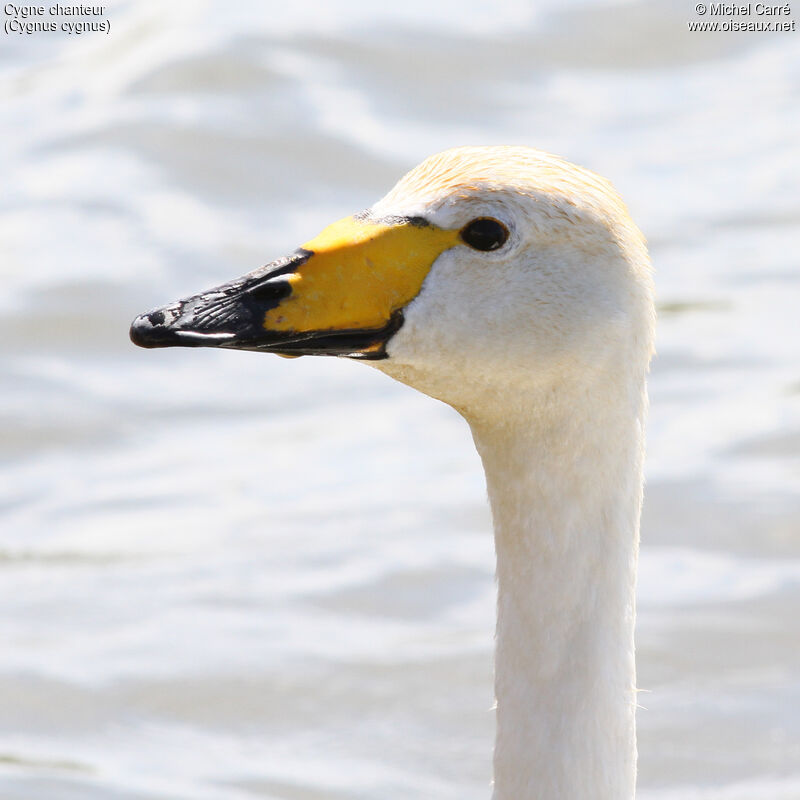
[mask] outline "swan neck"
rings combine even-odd
[[[604,417],[539,412],[513,424],[472,425],[474,438],[484,464],[494,523],[497,558],[498,606],[495,687],[497,706],[494,800],[550,800],[557,797],[579,800],[630,800],[635,792],[636,749],[634,712],[636,704],[634,651],[635,583],[642,484],[643,417],[646,401],[644,397],[608,406]],[[558,405],[575,411],[575,401]]]

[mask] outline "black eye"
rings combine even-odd
[[[472,221],[461,230],[461,237],[466,244],[479,251],[490,251],[500,248],[506,241],[509,235],[508,229],[497,219],[482,217]]]

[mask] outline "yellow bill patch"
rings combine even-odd
[[[302,247],[314,254],[287,278],[292,286],[292,293],[276,307],[266,313],[263,324],[265,329],[273,331],[319,331],[381,328],[389,322],[391,315],[416,297],[433,263],[442,252],[459,243],[458,232],[445,230],[429,225],[416,225],[412,223],[388,224],[347,217],[331,225]]]

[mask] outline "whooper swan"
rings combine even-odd
[[[650,265],[644,241],[616,193],[604,179],[551,155],[523,147],[459,147],[428,158],[370,209],[335,223],[293,253],[232,282],[137,317],[131,329],[132,340],[143,347],[206,346],[255,350],[286,355],[336,355],[365,360],[390,376],[454,407],[467,419],[484,466],[493,517],[497,557],[495,800],[628,800],[634,796],[636,763],[635,725],[634,598],[641,500],[647,367],[653,350],[654,312]]]

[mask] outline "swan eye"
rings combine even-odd
[[[474,249],[481,251],[491,251],[500,248],[506,241],[509,235],[509,231],[504,224],[493,218],[481,217],[472,221],[461,230],[461,237],[464,242]]]

